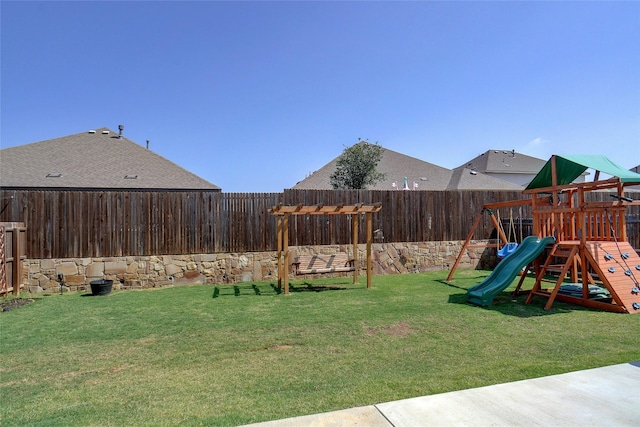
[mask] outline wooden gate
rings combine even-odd
[[[6,223],[0,223],[0,295],[7,295],[10,291],[19,296],[21,277],[22,279],[22,262],[26,257],[26,228],[24,223],[14,222],[8,222]]]

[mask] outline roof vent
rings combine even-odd
[[[108,130],[104,130],[100,133],[105,134],[109,134],[109,131]]]
[[[97,132],[94,130],[89,130],[89,134],[94,134]]]
[[[127,174],[129,175],[125,175],[124,179],[137,179],[138,176],[134,174]]]
[[[48,178],[59,178],[63,176],[61,175],[63,174],[55,172],[57,173],[49,173],[45,176]]]

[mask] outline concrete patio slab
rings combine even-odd
[[[252,424],[255,427],[325,427],[358,426],[386,427],[447,426],[597,426],[640,426],[640,362],[635,362],[509,383],[384,403],[338,411]]]
[[[478,388],[392,402],[376,405],[394,427],[422,426],[457,426],[464,425],[499,426],[640,426],[640,368],[631,364],[621,364],[612,366]]]
[[[388,427],[391,425],[377,409],[374,405],[343,410],[304,416],[255,424],[251,424],[252,427],[296,427],[300,426],[311,427],[335,427],[350,426],[373,427]]]

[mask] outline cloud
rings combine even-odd
[[[541,159],[548,159],[553,153],[553,151],[558,147],[554,147],[550,140],[546,139],[542,137],[538,137],[533,139],[524,145],[519,151],[524,154]]]
[[[539,147],[543,145],[545,145],[551,141],[549,141],[541,137],[538,137],[528,142],[527,147],[530,148]]]

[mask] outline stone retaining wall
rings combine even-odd
[[[90,289],[89,283],[94,280],[105,279],[114,280],[114,289],[140,289],[182,284],[194,284],[198,283],[225,284],[245,282],[277,280],[276,260],[277,256],[275,252],[226,253],[214,254],[117,257],[66,259],[28,259],[24,261],[23,283],[31,293],[54,293],[62,291],[58,277],[62,274],[62,290],[79,291]],[[464,242],[458,241],[444,242],[388,243],[377,243],[372,245],[374,274],[398,274],[433,270],[450,269]],[[478,268],[489,268],[495,264],[495,249],[474,248],[467,250],[458,268],[463,269]],[[341,252],[351,253],[351,245],[320,246],[291,247],[291,261],[296,254],[331,254]],[[360,268],[364,270],[366,245],[359,245]],[[343,276],[351,273],[335,273],[334,276]],[[310,278],[317,275],[308,275],[300,278]]]

